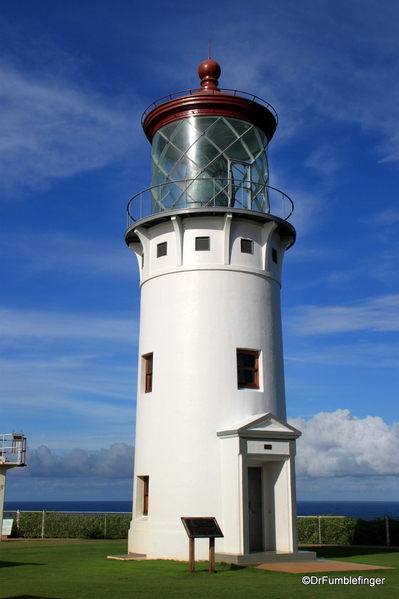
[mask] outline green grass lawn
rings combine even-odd
[[[123,562],[105,559],[107,555],[126,553],[126,541],[66,541],[28,540],[24,541],[7,541],[0,543],[0,598],[39,599],[172,599],[176,598],[193,599],[290,599],[335,597],[363,599],[369,597],[387,598],[399,597],[399,570],[328,573],[328,577],[353,576],[386,577],[385,585],[371,588],[367,586],[317,585],[302,585],[302,574],[286,574],[248,568],[231,567],[225,564],[217,564],[217,574],[208,574],[206,563],[196,563],[196,573],[189,574],[187,563],[170,561]],[[370,549],[324,547],[316,549],[319,557],[399,568],[399,552]]]

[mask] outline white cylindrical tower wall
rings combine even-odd
[[[259,220],[236,211],[171,216],[158,224],[137,227],[135,233],[138,239],[131,246],[138,256],[141,273],[141,303],[135,473],[136,489],[129,547],[131,553],[144,553],[150,558],[163,557],[185,559],[187,555],[187,539],[180,521],[181,516],[215,516],[223,526],[221,459],[221,442],[216,433],[249,416],[270,412],[282,420],[286,419],[280,307],[280,286],[281,266],[285,249],[293,240],[292,230],[266,215]],[[259,389],[239,388],[237,380],[237,349],[259,352]],[[140,483],[149,476],[149,500],[148,515],[143,515]],[[145,392],[145,361],[150,354],[153,360],[152,391]],[[196,238],[209,238],[209,250],[196,250]],[[205,560],[207,553],[206,543],[198,543],[197,556]],[[166,255],[157,256],[159,246],[166,243]],[[251,253],[242,251],[242,240],[246,241]],[[219,548],[223,546],[223,538],[217,541]]]

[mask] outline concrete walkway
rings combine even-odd
[[[306,562],[276,563],[274,564],[262,564],[256,567],[260,569],[290,573],[304,573],[327,572],[361,571],[364,570],[377,570],[396,569],[389,567],[379,566],[329,560],[316,560],[318,561]]]

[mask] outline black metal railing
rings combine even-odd
[[[127,205],[127,227],[138,221],[151,215],[160,214],[167,211],[210,207],[244,209],[273,215],[292,223],[294,207],[293,201],[285,193],[271,186],[230,179],[204,177],[200,178],[165,182],[142,191],[131,198]]]

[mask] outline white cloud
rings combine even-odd
[[[335,477],[329,478],[319,478],[297,477],[297,496],[298,500],[316,501],[357,501],[355,502],[364,501],[364,511],[360,517],[370,516],[367,506],[369,501],[396,501],[399,493],[399,478],[396,474],[391,476],[347,476],[339,478]]]
[[[17,260],[18,278],[31,278],[40,273],[53,270],[60,272],[66,271],[78,276],[82,274],[86,277],[121,276],[126,277],[126,273],[131,273],[132,278],[136,272],[136,261],[133,254],[120,239],[118,244],[103,240],[100,245],[97,239],[70,234],[60,233],[45,233],[37,234],[29,231],[29,252],[26,250],[25,233],[20,230],[17,236],[9,231],[1,235],[0,244],[0,250],[5,262],[12,263],[14,269]]]
[[[348,306],[320,306],[312,305],[289,309],[285,321],[285,325],[290,332],[299,335],[323,335],[357,331],[373,331],[377,332],[399,331],[399,294],[395,294],[371,299]]]
[[[340,409],[333,413],[322,412],[307,421],[302,418],[289,419],[290,424],[302,431],[302,437],[298,440],[297,453],[297,473],[298,477],[322,478],[342,477],[399,475],[399,464],[397,458],[399,450],[399,425],[388,426],[380,417],[368,417],[361,419],[351,416],[349,410]]]
[[[329,144],[324,144],[313,151],[308,157],[305,162],[305,165],[314,170],[328,176],[333,174],[342,167],[341,163],[336,156],[337,149]]]
[[[377,134],[380,141],[372,147],[379,152],[383,160],[399,160],[399,106],[397,102],[399,74],[397,56],[399,45],[396,29],[398,8],[385,2],[382,6],[372,0],[356,3],[309,0],[305,2],[289,2],[267,7],[267,15],[257,14],[258,19],[244,18],[236,21],[232,19],[224,24],[220,50],[215,58],[219,59],[225,72],[222,82],[229,81],[228,86],[251,91],[264,98],[276,108],[280,118],[278,135],[273,143],[284,142],[301,131],[305,132],[319,126],[318,119],[328,117],[334,121],[362,127],[365,131]],[[265,18],[268,24],[268,35],[264,38]],[[329,166],[336,168],[335,159]],[[258,39],[255,46],[250,39]]]
[[[133,470],[134,447],[123,443],[114,443],[107,449],[90,452],[78,448],[61,455],[54,454],[47,446],[42,445],[35,450],[27,450],[27,467],[15,469],[15,476],[68,478],[75,477],[126,478],[132,478]]]
[[[399,345],[393,344],[388,341],[384,343],[377,343],[370,340],[367,342],[356,339],[350,341],[346,344],[330,344],[304,343],[302,339],[298,344],[291,344],[289,352],[285,356],[285,360],[292,363],[303,364],[309,364],[313,366],[326,365],[330,367],[339,366],[355,366],[368,369],[370,368],[399,367]]]
[[[129,315],[120,315],[113,318],[101,315],[83,315],[52,311],[0,308],[0,341],[21,338],[25,340],[30,337],[43,340],[59,339],[92,340],[124,341],[130,345],[137,340],[138,328],[138,322]]]
[[[368,221],[380,226],[387,226],[394,225],[399,222],[399,210],[393,208],[389,208],[375,216]]]
[[[63,438],[73,436],[84,427],[103,431],[105,425],[118,436],[119,422],[131,423],[134,419],[134,406],[136,386],[136,347],[138,335],[138,321],[129,315],[119,314],[112,318],[98,314],[78,315],[59,311],[49,313],[43,310],[4,309],[0,310],[0,343],[3,354],[0,358],[0,367],[2,374],[0,381],[0,393],[2,397],[3,425],[7,427],[22,426],[31,439],[48,438],[42,431],[49,429],[48,436],[54,436],[54,430],[63,430]]]
[[[132,149],[135,131],[139,126],[139,112],[130,114],[124,105],[114,100],[113,104],[96,92],[84,89],[78,83],[65,80],[58,75],[34,71],[28,73],[10,63],[2,62],[0,66],[0,76],[2,83],[0,94],[0,125],[2,132],[0,143],[0,178],[2,187],[10,192],[21,187],[41,187],[52,179],[67,177],[110,164]]]

